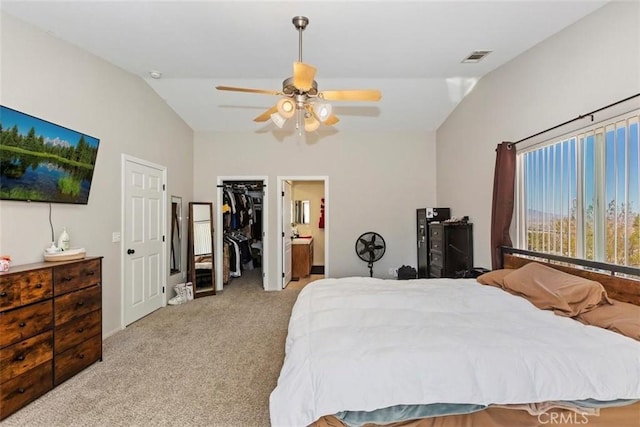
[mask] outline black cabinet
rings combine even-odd
[[[417,256],[417,270],[418,278],[429,278],[429,251],[430,245],[428,229],[429,223],[433,221],[443,221],[450,218],[450,208],[421,208],[416,210]]]
[[[429,277],[437,278],[442,277],[457,277],[473,267],[473,241],[472,224],[468,223],[442,223],[429,223]]]

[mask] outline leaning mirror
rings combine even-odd
[[[182,201],[181,197],[175,196],[171,196],[171,233],[170,256],[170,275],[181,273],[182,267],[181,259],[182,261],[182,238],[181,240],[182,232]]]
[[[213,214],[212,203],[208,202],[189,202],[189,249],[188,253],[189,261],[189,269],[188,280],[193,283],[195,297],[215,294],[215,281],[213,251],[213,228],[212,224]]]

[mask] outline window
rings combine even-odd
[[[639,109],[632,112],[523,150],[518,153],[517,168],[517,194],[516,198],[518,246],[525,249],[640,268],[640,156]]]

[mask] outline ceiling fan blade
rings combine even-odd
[[[227,91],[234,91],[238,92],[253,93],[273,95],[281,95],[282,93],[278,91],[267,90],[237,87],[223,86],[216,86],[217,91],[218,90]]]
[[[332,126],[338,123],[340,120],[336,115],[332,114],[330,114],[330,115],[323,123],[328,126]]]
[[[293,67],[294,70],[293,75],[293,83],[295,87],[299,90],[304,92],[308,91],[312,88],[316,72],[316,68],[308,64],[300,62],[294,62]]]
[[[272,107],[255,118],[254,119],[255,122],[264,122],[270,119],[272,114],[276,112],[277,112],[277,106]]]
[[[335,101],[376,101],[380,100],[382,95],[379,90],[331,90],[327,91],[321,91],[318,96],[326,100]]]

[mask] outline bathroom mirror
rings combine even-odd
[[[296,224],[309,224],[310,220],[310,204],[309,200],[293,200],[292,203],[292,221]]]
[[[171,230],[170,253],[170,273],[171,275],[180,273],[182,269],[181,257],[182,253],[181,249],[182,247],[182,201],[181,197],[175,196],[171,196]]]
[[[212,202],[189,202],[189,222],[188,257],[189,266],[188,271],[188,280],[193,283],[195,297],[198,297],[215,294],[215,282],[213,248],[213,225],[212,225],[213,213]]]

